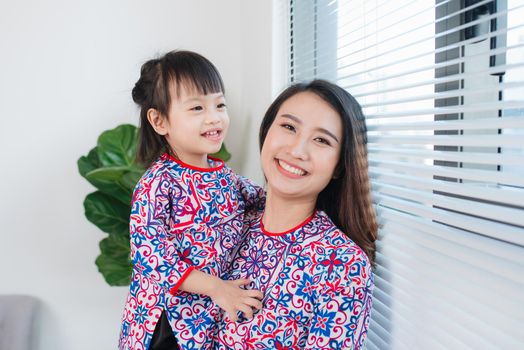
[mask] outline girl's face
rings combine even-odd
[[[223,93],[212,93],[204,95],[195,91],[186,89],[180,83],[180,96],[176,96],[173,87],[170,91],[171,95],[171,104],[167,118],[160,118],[163,127],[161,131],[153,125],[159,134],[164,135],[169,144],[176,154],[183,162],[200,167],[207,167],[207,155],[219,151],[228,129],[229,121]]]
[[[269,129],[261,151],[262,167],[268,183],[268,194],[311,201],[316,201],[318,195],[328,184],[334,175],[335,169],[339,161],[343,135],[341,119],[337,111],[321,98],[312,92],[302,92],[292,96],[282,104],[275,119]]]

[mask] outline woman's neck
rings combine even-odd
[[[307,199],[287,198],[274,194],[268,189],[263,219],[264,228],[270,232],[283,232],[295,227],[312,215],[315,209],[316,200]]]

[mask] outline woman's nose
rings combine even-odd
[[[303,160],[307,160],[309,157],[307,140],[296,137],[290,148],[290,154],[295,158]]]

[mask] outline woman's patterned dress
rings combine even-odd
[[[248,278],[254,281],[250,287],[264,292],[263,309],[256,312],[252,320],[241,319],[237,322],[231,322],[227,316],[219,324],[215,338],[215,349],[360,349],[366,337],[372,300],[373,277],[369,261],[365,253],[335,226],[326,214],[319,211],[296,228],[280,234],[271,233],[265,230],[262,223],[262,211],[246,213],[247,226],[244,240],[232,263],[229,279]]]

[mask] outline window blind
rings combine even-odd
[[[372,183],[372,192],[380,223],[373,309],[366,347],[372,349],[521,349],[524,343],[524,166],[524,0],[395,0],[293,0],[284,2],[289,15],[288,80],[294,82],[322,78],[336,82],[353,94],[362,105],[368,126],[369,171]]]

